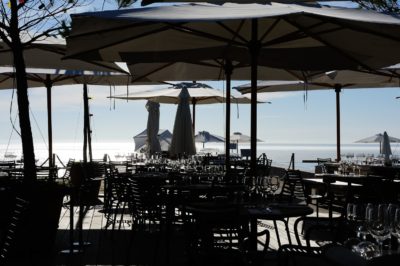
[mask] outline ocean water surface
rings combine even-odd
[[[321,158],[332,158],[333,161],[336,157],[336,144],[293,144],[287,143],[283,144],[257,143],[258,150],[257,155],[265,153],[269,159],[272,159],[272,165],[287,168],[289,164],[292,153],[295,153],[295,166],[299,169],[309,171],[314,171],[315,164],[301,162],[307,160]],[[92,145],[94,159],[102,159],[104,154],[108,154],[111,160],[124,160],[126,156],[133,154],[136,156],[144,156],[133,151],[135,147],[134,142],[94,142]],[[379,156],[379,143],[361,144],[362,143],[353,144],[342,144],[341,149],[342,159],[355,160],[362,160],[365,156],[370,155]],[[59,142],[53,144],[53,151],[61,161],[65,163],[71,158],[78,160],[83,159],[83,147],[82,143]],[[22,153],[20,144],[0,144],[0,160],[6,159],[13,159],[12,154],[17,159],[21,158]],[[35,145],[35,155],[39,165],[48,158],[48,146],[39,143]],[[224,144],[220,143],[206,143],[204,149],[208,152],[214,152],[224,153]],[[392,152],[394,156],[400,156],[400,147],[399,143],[392,143]],[[246,149],[250,148],[250,144],[239,144],[239,154],[241,149]],[[196,145],[198,153],[203,150],[202,144],[198,143]],[[231,153],[236,153],[236,150],[232,150]],[[5,154],[7,158],[3,158]]]

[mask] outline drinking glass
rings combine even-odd
[[[398,247],[400,247],[400,207],[397,207],[394,212],[393,222],[391,227],[392,233],[397,239],[398,243]]]
[[[354,212],[354,208],[355,204],[351,203],[349,203],[347,204],[346,213],[346,218],[351,224],[354,219],[354,216],[353,218]]]
[[[370,232],[378,244],[380,254],[382,254],[383,246],[383,241],[389,237],[390,237],[390,228],[389,217],[386,204],[380,204],[376,205],[372,204],[368,204],[366,211],[366,223],[368,231]]]
[[[356,229],[356,234],[359,239],[365,241],[368,233],[366,228],[365,225],[365,221],[366,205],[362,203],[355,203],[354,205],[353,203],[352,217],[353,221],[356,226],[355,231]]]

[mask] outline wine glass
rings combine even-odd
[[[392,207],[389,211],[388,209],[390,216],[390,226],[391,234],[395,236],[398,242],[398,250],[400,246],[400,206],[393,204],[393,209]]]
[[[377,204],[379,205],[368,204],[366,211],[366,223],[368,231],[372,234],[378,244],[379,248],[379,253],[382,254],[383,248],[383,241],[389,237],[390,237],[390,228],[389,217],[386,204]]]
[[[365,204],[361,203],[355,203],[353,206],[352,218],[356,226],[356,234],[359,239],[365,241],[368,232],[365,226],[365,216],[366,208]]]
[[[354,219],[354,216],[353,218],[354,212],[354,208],[355,204],[351,203],[348,203],[346,209],[346,218],[351,224]]]

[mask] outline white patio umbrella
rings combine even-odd
[[[26,67],[30,68],[27,74],[29,87],[37,87],[40,83],[47,88],[48,128],[49,150],[49,166],[53,166],[52,155],[52,110],[51,87],[56,84],[58,85],[73,84],[78,84],[78,79],[80,84],[85,84],[85,78],[78,78],[86,75],[86,80],[91,79],[96,79],[98,84],[116,84],[107,80],[113,75],[113,79],[119,79],[123,76],[114,76],[110,71],[120,73],[124,72],[124,84],[129,83],[128,74],[119,67],[113,62],[99,62],[94,60],[90,62],[74,59],[63,59],[66,51],[66,44],[64,39],[50,37],[42,40],[37,40],[31,43],[24,48],[24,56]],[[14,63],[12,51],[5,42],[0,42],[0,66],[12,67]],[[9,78],[2,80],[1,88],[13,88],[14,69],[10,68],[1,70],[8,73]],[[89,154],[91,157],[90,144],[89,142]],[[101,76],[109,76],[106,79]],[[88,133],[90,130],[85,129]],[[123,82],[119,81],[120,85]]]
[[[50,168],[54,165],[53,156],[52,117],[52,106],[51,91],[54,85],[84,84],[84,90],[87,89],[87,85],[104,85],[108,86],[121,85],[128,85],[130,81],[130,76],[126,74],[118,72],[109,72],[105,71],[106,67],[101,71],[77,70],[51,69],[26,68],[29,88],[38,87],[45,87],[47,94],[48,136],[49,153],[48,162]],[[0,89],[13,89],[15,85],[14,79],[15,75],[14,69],[11,67],[0,67]],[[85,160],[88,152],[89,152],[89,157],[92,158],[90,134],[90,126],[88,122],[88,118],[85,117],[85,139],[84,158]],[[86,151],[87,144],[89,151]]]
[[[146,106],[147,112],[148,110],[147,132],[147,142],[148,152],[147,152],[149,156],[153,155],[156,153],[161,151],[161,148],[160,143],[158,139],[159,125],[160,114],[159,107],[160,107],[159,103],[158,103],[151,101],[147,101]]]
[[[223,4],[227,2],[229,2],[225,0],[205,0],[201,1],[197,0],[142,0],[141,3],[142,6],[146,6],[155,3],[165,3],[186,2],[203,2],[217,4]],[[228,1],[232,3],[246,4],[253,3],[258,3],[263,4],[267,2],[264,0],[230,0]],[[308,0],[279,0],[274,2],[287,3],[293,3],[310,2],[314,2],[316,1]]]
[[[76,59],[63,59],[66,52],[66,43],[64,39],[48,37],[46,39],[34,41],[25,48],[24,55],[26,67],[31,68],[51,69],[74,70],[85,70],[104,71],[123,72],[127,73],[113,62],[100,61],[91,60],[90,62]],[[5,42],[0,41],[0,66],[13,66],[14,63],[12,51]]]
[[[172,134],[169,130],[165,129],[159,129],[157,136],[158,139],[160,144],[161,150],[162,151],[169,151],[171,144],[172,138]],[[147,128],[140,133],[133,137],[134,138],[135,146],[135,151],[146,151],[147,149]]]
[[[122,95],[110,96],[110,98],[128,100],[142,100],[146,99],[154,102],[170,104],[178,104],[180,101],[180,94],[183,88],[186,88],[189,94],[188,102],[192,104],[193,115],[192,113],[193,128],[193,132],[195,129],[196,105],[201,104],[211,104],[222,103],[226,102],[226,95],[220,90],[214,89],[210,86],[206,84],[202,83],[194,82],[182,82],[173,85],[167,88],[161,89],[152,90],[129,94],[130,95]],[[231,96],[231,102],[238,104],[249,104],[252,102],[249,98],[242,96]]]
[[[340,120],[340,92],[344,89],[371,88],[392,87],[399,87],[400,80],[397,72],[398,68],[393,67],[390,69],[382,69],[376,74],[365,72],[347,70],[333,71],[328,72],[314,77],[308,78],[305,81],[301,80],[294,81],[284,80],[273,80],[257,81],[257,93],[280,92],[298,91],[319,90],[334,90],[336,95],[336,122],[337,136],[336,140],[337,146],[337,161],[341,161],[341,155]],[[238,91],[244,94],[251,92],[251,84],[246,84],[235,87]]]
[[[189,99],[189,94],[187,88],[183,88],[180,93],[180,102],[179,102],[176,114],[173,131],[173,135],[171,144],[170,153],[173,156],[181,156],[194,155],[196,152],[191,116],[190,112]]]
[[[385,130],[384,134],[380,133],[374,135],[369,137],[358,140],[354,143],[379,143],[380,150],[379,151],[380,154],[383,154],[383,142],[385,133],[387,134]],[[400,138],[396,138],[391,136],[388,136],[388,138],[389,142],[400,143]]]
[[[218,143],[219,142],[225,142],[225,140],[224,138],[214,134],[209,133],[211,132],[205,131],[198,131],[200,132],[196,135],[195,136],[195,142],[199,142],[203,144],[203,149],[205,145],[205,143],[212,142]]]
[[[230,136],[230,140],[234,143],[236,144],[237,154],[239,150],[239,143],[250,143],[251,141],[251,137],[247,135],[243,134],[240,132],[234,132],[233,135]],[[263,140],[257,139],[257,142],[261,142]]]
[[[175,57],[175,61],[184,61],[219,58],[229,61],[248,63],[252,69],[250,77],[252,82],[251,135],[252,168],[256,166],[257,98],[256,93],[257,65],[265,65],[289,69],[308,70],[352,69],[357,68],[372,69],[400,62],[399,38],[400,21],[394,16],[389,16],[370,11],[342,8],[323,7],[317,4],[309,4],[305,5],[268,3],[264,5],[254,4],[236,4],[228,3],[217,5],[195,3],[187,5],[176,5],[115,11],[88,13],[73,15],[72,32],[68,40],[68,56],[97,60],[120,61],[128,53],[160,52]],[[154,61],[160,58],[154,57]]]

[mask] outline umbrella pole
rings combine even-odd
[[[226,120],[225,141],[225,161],[227,175],[229,173],[230,169],[230,135],[231,113],[231,77],[233,69],[231,61],[228,60],[225,65],[226,85]]]
[[[52,82],[48,73],[46,76],[45,84],[47,92],[47,106],[48,126],[48,142],[49,148],[48,152],[49,171],[49,179],[51,180],[53,176],[53,163],[54,165],[53,158],[53,148],[52,127],[52,94],[51,90],[52,86]]]
[[[87,120],[88,114],[88,99],[87,86],[85,83],[83,86],[83,91],[84,109],[84,127],[83,154],[83,160],[86,164],[87,160],[87,152],[88,136],[87,131],[88,133],[88,118]]]
[[[341,135],[340,120],[340,96],[341,88],[342,86],[338,84],[335,84],[336,103],[336,116],[337,142],[337,157],[336,161],[338,162],[341,161],[341,138],[340,133]]]
[[[252,175],[254,176],[256,172],[257,148],[257,82],[258,76],[257,78],[258,57],[260,49],[260,43],[258,40],[258,19],[252,19],[252,39],[249,45],[249,50],[251,57],[251,148],[251,157],[250,166]]]

